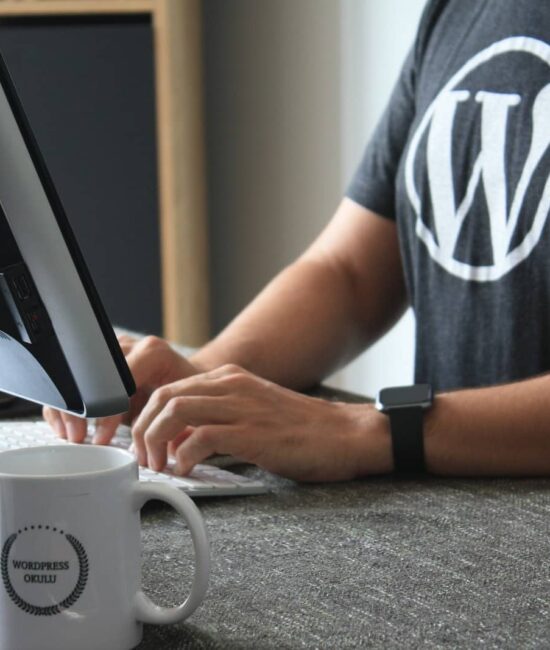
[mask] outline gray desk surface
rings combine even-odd
[[[368,648],[398,649],[431,648],[550,648],[550,481],[542,479],[516,480],[465,480],[428,477],[416,480],[398,480],[388,476],[340,484],[302,485],[264,473],[257,468],[242,466],[235,471],[260,477],[272,487],[269,495],[197,500],[209,530],[213,557],[210,589],[203,604],[186,623],[170,626],[146,626],[139,650],[221,649]],[[187,530],[177,515],[165,506],[154,502],[143,510],[144,589],[159,604],[174,604],[185,598],[191,578],[192,549]]]
[[[238,470],[269,482],[271,494],[253,497],[198,500],[211,537],[213,563],[210,588],[204,603],[187,622],[173,626],[146,626],[140,650],[262,648],[550,648],[550,480],[468,480],[429,478],[402,481],[387,477],[340,484],[299,485],[267,474],[256,468],[243,467]],[[158,503],[143,511],[144,585],[148,593],[163,604],[173,604],[185,596],[191,576],[190,565],[192,554],[188,534],[176,514]]]

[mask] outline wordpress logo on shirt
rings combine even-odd
[[[498,280],[528,258],[540,241],[550,209],[550,46],[542,41],[526,37],[511,37],[496,43],[476,54],[448,81],[428,108],[411,140],[405,166],[405,181],[409,200],[416,214],[416,233],[436,262],[453,275],[467,281],[487,282]]]

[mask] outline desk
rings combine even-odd
[[[264,496],[197,499],[208,528],[212,547],[212,571],[209,591],[204,602],[187,622],[172,626],[146,626],[139,650],[229,650],[382,648],[386,650],[424,648],[492,648],[497,649],[550,648],[550,480],[541,479],[513,480],[506,479],[472,480],[430,477],[402,480],[386,476],[348,483],[300,485],[245,465],[231,469],[264,480],[272,490]],[[162,606],[184,600],[191,580],[192,546],[182,520],[168,507],[155,502],[143,509],[144,590]]]
[[[511,648],[550,648],[550,480],[466,480],[431,478],[404,481],[388,477],[338,484],[301,485],[267,474],[257,468],[243,467],[237,471],[266,480],[273,492],[257,497],[207,499],[197,502],[206,520],[212,544],[212,571],[210,588],[204,603],[186,623],[167,627],[146,626],[140,650],[312,648]],[[144,585],[148,594],[166,605],[184,597],[190,581],[191,550],[180,520],[169,508],[153,503],[144,510]]]

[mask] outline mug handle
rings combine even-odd
[[[140,510],[147,501],[158,499],[168,503],[184,518],[190,531],[195,553],[195,569],[192,587],[189,596],[181,605],[173,607],[162,607],[154,603],[140,590],[136,595],[134,601],[134,611],[137,619],[143,623],[164,624],[171,624],[187,618],[193,613],[202,601],[207,591],[210,567],[210,552],[208,536],[202,516],[193,501],[184,493],[175,488],[160,484],[148,483],[138,483],[132,488],[133,496],[133,505],[136,510]]]

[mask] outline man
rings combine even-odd
[[[297,261],[283,271],[218,337],[186,361],[160,339],[150,338],[137,342],[124,337],[120,340],[139,388],[129,415],[139,462],[161,470],[169,452],[175,455],[182,474],[214,452],[233,454],[270,470],[300,480],[342,480],[405,468],[445,474],[494,475],[547,474],[550,470],[550,376],[543,374],[550,369],[550,234],[546,225],[550,204],[550,9],[536,0],[438,0],[428,3],[414,45],[386,111],[347,194],[327,228]],[[411,303],[417,317],[416,382],[431,384],[437,393],[432,405],[410,427],[390,409],[390,417],[368,404],[327,403],[293,391],[315,384],[382,335]],[[62,435],[79,442],[84,434],[84,422],[45,408],[44,417]],[[108,443],[120,418],[104,419],[96,436],[98,443]],[[420,403],[407,403],[418,414]]]

